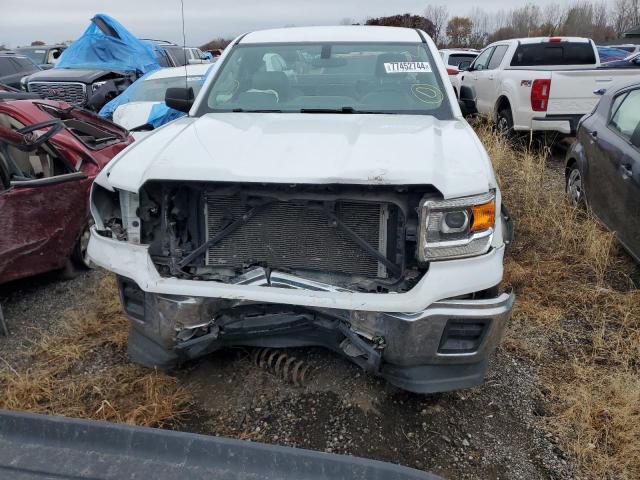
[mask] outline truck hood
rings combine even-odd
[[[466,122],[458,119],[443,121],[430,116],[418,115],[304,114],[252,113],[215,113],[196,118],[187,117],[172,122],[131,146],[110,163],[97,180],[101,185],[136,192],[148,180],[164,180],[320,184],[362,184],[433,185],[447,198],[483,193],[496,185],[489,159],[477,136]]]
[[[88,84],[92,83],[102,77],[110,76],[111,77],[115,75],[119,76],[123,76],[123,74],[106,70],[65,69],[61,68],[52,68],[52,69],[40,71],[29,76],[28,81],[31,82],[51,81],[64,82],[69,82],[73,81]]]

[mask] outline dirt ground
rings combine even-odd
[[[535,368],[511,352],[499,350],[493,361],[486,384],[481,387],[461,392],[424,396],[404,392],[364,373],[354,365],[322,349],[292,350],[287,354],[303,359],[309,367],[309,377],[303,386],[298,386],[255,364],[252,350],[231,349],[193,363],[173,375],[190,396],[189,412],[178,421],[169,422],[169,428],[383,460],[441,474],[446,478],[487,479],[576,478],[571,465],[558,448],[554,438],[544,434],[540,426],[544,420],[543,395],[537,386]],[[0,337],[0,358],[16,370],[26,367],[29,356],[25,354],[39,338],[54,335],[68,316],[69,309],[76,313],[95,308],[91,295],[106,284],[115,291],[106,272],[94,271],[68,282],[62,282],[50,275],[12,284],[0,290],[0,296],[11,331],[9,338]],[[83,368],[105,374],[127,362],[123,349],[95,349],[82,362]]]

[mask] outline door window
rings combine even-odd
[[[10,58],[6,57],[2,58],[1,56],[0,59],[0,76],[8,76],[17,73],[16,68],[13,63],[12,63]]]
[[[618,132],[625,137],[629,139],[633,136],[634,132],[638,127],[640,123],[640,89],[631,91],[627,94],[623,94],[614,101],[614,106],[610,123],[611,128]],[[618,98],[623,98],[617,103]]]
[[[474,62],[473,66],[473,70],[486,70],[489,62],[489,59],[495,47],[490,47],[481,52]]]
[[[499,45],[495,47],[493,55],[492,55],[487,68],[490,69],[495,69],[499,66],[503,59],[508,49],[508,45]]]

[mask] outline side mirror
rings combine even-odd
[[[467,61],[462,61],[458,66],[458,70],[461,71],[469,71],[471,65],[471,61],[465,60]]]
[[[172,87],[167,89],[165,95],[165,102],[168,107],[186,113],[188,113],[194,102],[194,93],[191,87]]]

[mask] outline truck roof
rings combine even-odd
[[[241,38],[240,43],[245,44],[254,43],[319,42],[422,42],[421,37],[415,29],[396,27],[374,26],[315,26],[313,27],[294,27],[254,31]]]
[[[497,41],[493,44],[502,43],[517,43],[526,44],[545,43],[550,42],[552,38],[554,42],[555,41],[564,42],[585,43],[589,43],[591,39],[582,37],[573,37],[551,36],[546,37],[528,37],[505,40],[506,41]]]

